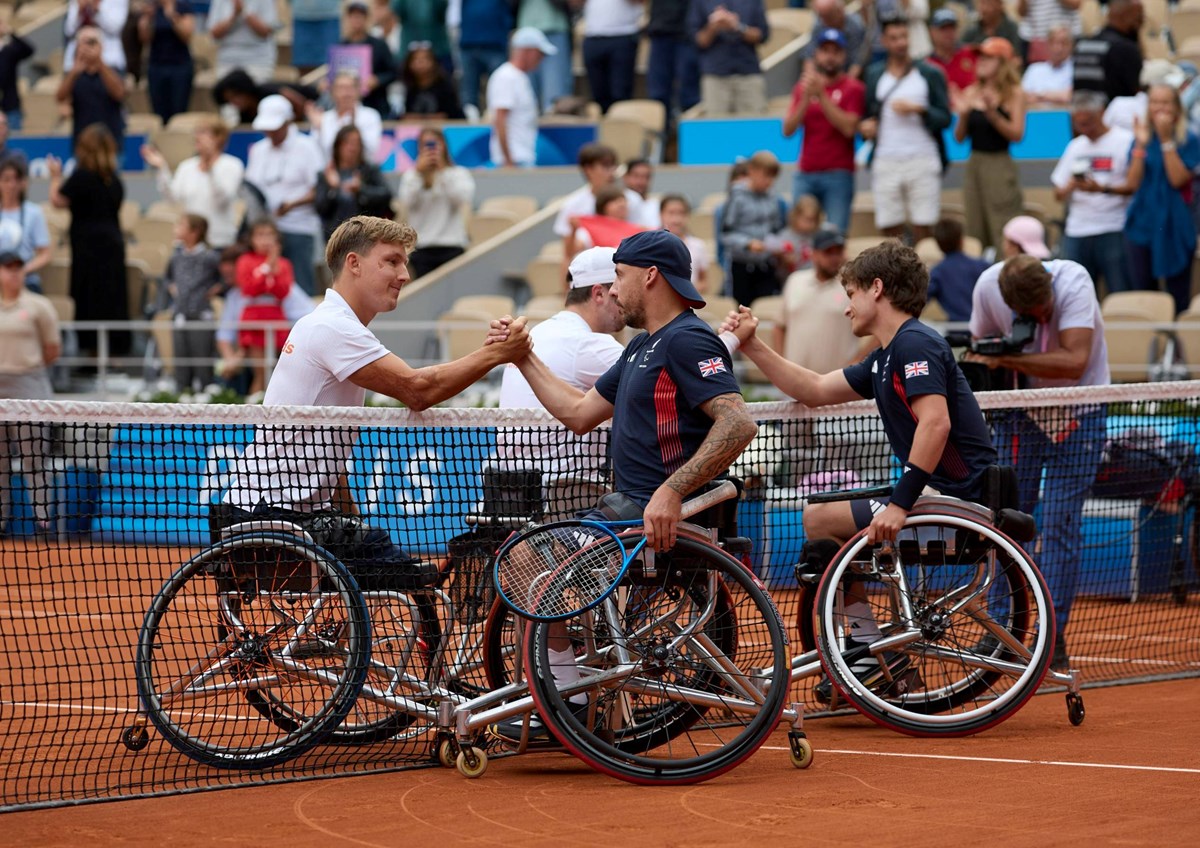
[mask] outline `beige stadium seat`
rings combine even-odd
[[[802,32],[786,26],[771,26],[767,39],[758,45],[757,50],[759,58],[764,59],[781,50],[787,45],[801,36]]]
[[[69,260],[55,258],[39,271],[43,293],[49,296],[70,296],[70,280],[71,264]]]
[[[983,256],[983,245],[980,239],[973,236],[964,235],[963,240],[963,251],[966,255],[978,258]]]
[[[562,311],[564,304],[564,296],[560,294],[549,294],[532,297],[520,311],[532,322],[545,320]]]
[[[724,269],[716,260],[716,251],[711,241],[708,245],[710,258],[710,264],[706,272],[705,283],[705,291],[715,294],[724,291],[725,275]]]
[[[54,94],[58,91],[63,79],[63,74],[49,74],[37,80],[33,85],[30,93],[49,94]]]
[[[1115,382],[1144,382],[1147,378],[1151,352],[1159,335],[1154,329],[1127,326],[1131,324],[1144,324],[1147,320],[1143,313],[1138,312],[1126,313],[1115,312],[1105,316],[1105,334],[1111,378]]]
[[[75,314],[75,301],[68,295],[46,295],[55,311],[57,317],[60,322],[70,322],[74,320]]]
[[[184,207],[171,201],[161,200],[150,203],[142,217],[148,220],[163,221],[175,223],[184,212]]]
[[[515,310],[515,304],[512,298],[504,295],[468,295],[456,299],[451,306],[451,311],[455,313],[469,313],[474,312],[491,314],[495,319],[506,314],[513,314]]]
[[[1142,316],[1140,320],[1167,323],[1175,319],[1174,298],[1165,292],[1153,291],[1126,291],[1113,293],[1106,296],[1101,304],[1102,315],[1107,323],[1110,316],[1128,316],[1133,315]]]
[[[147,302],[147,291],[151,274],[147,264],[139,260],[126,260],[126,275],[128,316],[132,319],[140,319],[144,313],[144,307]]]
[[[141,209],[138,203],[132,199],[128,199],[123,201],[119,210],[119,221],[122,232],[128,237],[132,236],[135,227],[142,217]]]
[[[173,313],[169,310],[162,310],[153,317],[153,324],[151,332],[158,353],[163,375],[173,375]]]
[[[730,311],[737,310],[737,301],[733,298],[720,295],[707,295],[705,307],[696,310],[697,316],[715,328],[720,326]]]
[[[939,301],[936,299],[928,300],[920,316],[921,320],[927,322],[945,322],[949,320],[948,316]]]
[[[557,296],[561,298],[566,290],[565,278],[563,271],[561,258],[538,257],[528,263],[525,270],[525,278],[533,297],[548,296]]]
[[[22,132],[26,134],[48,134],[63,131],[62,118],[58,101],[53,92],[44,92],[32,91],[23,98],[23,106],[24,116]]]
[[[538,210],[538,203],[535,197],[523,195],[503,195],[488,198],[481,203],[477,211],[481,213],[488,213],[494,211],[509,212],[517,216],[519,221],[533,216]]]
[[[162,154],[172,170],[185,160],[195,155],[195,144],[192,130],[177,130],[168,128],[156,133],[153,138],[153,144]]]
[[[639,124],[647,131],[660,136],[665,131],[666,123],[666,116],[665,109],[662,103],[656,100],[648,99],[631,99],[614,103],[610,106],[607,116],[615,119],[630,120]]]
[[[849,231],[846,235],[850,238],[874,237],[880,235],[875,223],[875,214],[873,206],[861,206],[857,200],[852,204]]]
[[[1187,309],[1176,318],[1175,334],[1181,348],[1181,353],[1189,368],[1191,379],[1200,378],[1200,310]]]
[[[713,241],[716,236],[714,214],[712,210],[694,210],[690,213],[688,227],[690,234],[707,242]]]
[[[915,246],[915,251],[926,267],[931,268],[943,260],[944,256],[935,239],[931,237],[927,237],[920,240]]]
[[[174,240],[174,221],[169,221],[150,219],[144,217],[134,225],[133,232],[135,241],[140,244],[152,244],[161,245],[169,249]]]
[[[215,41],[207,31],[195,31],[192,36],[189,45],[190,52],[198,70],[205,70],[216,67],[217,46]]]
[[[627,118],[616,118],[606,115],[599,124],[597,141],[614,149],[619,160],[624,161],[636,158],[642,158],[648,156],[651,140],[650,134],[640,122]]]
[[[814,14],[810,9],[802,8],[772,8],[766,10],[766,16],[769,24],[772,28],[779,27],[785,27],[800,33],[809,33],[813,27]]]
[[[151,277],[160,277],[165,274],[170,255],[170,249],[169,245],[154,243],[143,243],[127,244],[126,251],[127,264],[134,261],[139,261],[145,264]]]
[[[486,338],[491,322],[496,316],[486,312],[458,312],[452,311],[443,314],[438,320],[438,336],[441,348],[442,361],[451,361],[467,355],[478,349]]]
[[[143,135],[151,137],[162,129],[162,121],[159,115],[152,113],[130,113],[126,119],[126,135]]]
[[[173,115],[165,127],[171,131],[193,132],[198,126],[211,122],[215,117],[211,112],[195,111],[188,111]]]
[[[563,242],[560,238],[542,245],[538,253],[538,258],[552,259],[561,262],[564,257],[564,251]]]
[[[756,334],[773,350],[782,353],[783,329],[785,325],[784,299],[781,294],[756,298],[750,305],[752,312],[761,321]],[[762,371],[747,357],[743,357],[745,381],[755,383],[769,383],[770,381]]]
[[[487,213],[478,213],[473,215],[467,226],[470,244],[474,246],[482,243],[502,233],[518,223],[521,219],[513,213],[505,211],[495,211]]]
[[[723,192],[717,192],[708,194],[703,197],[700,203],[696,208],[700,210],[715,211],[717,207],[725,203],[728,198],[728,191]]]
[[[851,237],[846,240],[846,257],[848,260],[854,258],[865,250],[880,244],[887,239],[883,235],[878,236],[858,237]]]

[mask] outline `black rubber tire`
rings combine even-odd
[[[615,632],[605,604],[567,623],[593,638],[597,646],[624,644],[638,670],[609,686],[590,691],[595,719],[577,716],[554,686],[547,652],[549,625],[540,622],[527,627],[525,654],[530,667],[530,690],[540,715],[559,742],[598,771],[638,784],[690,784],[710,779],[732,768],[752,754],[775,728],[787,696],[790,676],[790,660],[785,630],[776,608],[756,578],[723,550],[685,536],[670,553],[657,555],[655,576],[649,577],[632,568],[617,591],[625,593],[624,608]],[[762,701],[747,714],[669,698],[694,691],[727,703],[746,698],[730,686],[736,676],[736,684],[754,689]],[[709,618],[674,650],[669,643],[703,608],[709,606]],[[735,676],[719,670],[717,660],[725,660],[739,671]],[[600,667],[608,665],[602,655],[583,662]]]
[[[364,601],[353,578],[328,552],[288,534],[258,533],[231,538],[205,549],[170,577],[151,603],[139,634],[135,670],[139,697],[152,723],[172,746],[199,762],[222,768],[263,769],[291,760],[320,742],[341,723],[354,704],[367,672],[370,652],[369,621]],[[269,692],[279,688],[287,694],[271,696],[288,704],[307,703],[310,708],[296,711],[293,724],[257,720],[245,697],[249,681]],[[171,694],[198,684],[204,689],[188,700]],[[297,626],[308,618],[307,634],[300,638]],[[289,646],[302,637],[308,643]]]

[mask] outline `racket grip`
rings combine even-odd
[[[736,496],[738,491],[736,486],[733,482],[726,480],[715,488],[685,502],[681,505],[681,518],[688,518],[717,504]]]

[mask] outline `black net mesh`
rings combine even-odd
[[[583,461],[570,459],[571,441],[545,415],[479,410],[436,410],[417,416],[394,410],[295,410],[0,401],[0,615],[6,636],[0,656],[0,809],[396,768],[429,763],[436,739],[434,718],[336,699],[363,683],[429,707],[416,682],[433,676],[463,697],[495,687],[512,675],[512,622],[495,614],[489,557],[513,530],[594,503],[610,478],[592,442]],[[1002,456],[1021,470],[1022,499],[1043,532],[1030,547],[1051,588],[1070,655],[1088,685],[1200,670],[1200,578],[1197,571],[1196,469],[1200,430],[1200,385],[1183,383],[1095,392],[999,393],[982,398]],[[803,544],[802,509],[809,493],[892,482],[899,472],[872,407],[861,403],[820,415],[785,404],[758,404],[759,434],[732,471],[745,483],[735,523],[751,549],[737,548],[772,592],[797,647],[811,641],[797,632],[801,601],[793,571]],[[345,562],[366,593],[373,651],[369,668],[350,668],[344,646],[367,632],[337,599],[345,593],[304,548],[210,549],[236,523],[297,527]],[[180,750],[152,723],[141,738],[141,689],[163,713],[217,723],[232,747],[259,747],[265,768],[224,769],[218,754]],[[336,514],[304,515],[314,475],[334,481],[344,468],[360,521]],[[273,765],[271,752],[322,724],[323,703],[347,714],[300,756]],[[324,661],[325,676],[299,679],[261,670],[270,651]],[[210,664],[209,690],[172,691],[170,665]],[[304,643],[271,647],[283,620],[304,623]],[[808,679],[795,682],[793,697],[819,711]],[[235,647],[227,631],[230,620],[256,623]],[[262,608],[263,585],[291,601]],[[173,727],[186,748],[190,730],[182,718]]]

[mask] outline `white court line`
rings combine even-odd
[[[1182,662],[1170,660],[1137,659],[1117,657],[1101,657],[1082,655],[1072,655],[1071,659],[1079,663],[1100,664],[1128,665],[1200,667],[1200,662]]]
[[[21,707],[35,709],[59,710],[89,712],[128,714],[136,714],[142,711],[136,708],[123,708],[74,704],[58,702],[36,702],[0,701],[0,706]],[[192,713],[191,718],[204,718],[225,721],[233,720],[238,721],[259,721],[261,717],[241,716],[236,716],[208,713]]]
[[[817,753],[904,758],[911,758],[988,763],[1055,766],[1176,773],[1200,774],[1200,768],[1184,768],[1065,761],[1055,761],[1009,758],[976,757],[930,754],[885,752],[838,749],[817,749]],[[788,747],[763,745],[761,750],[790,751]]]
[[[99,614],[72,612],[59,612],[51,611],[0,609],[0,618],[25,619],[46,619],[69,618],[111,620],[112,616],[108,614]]]

